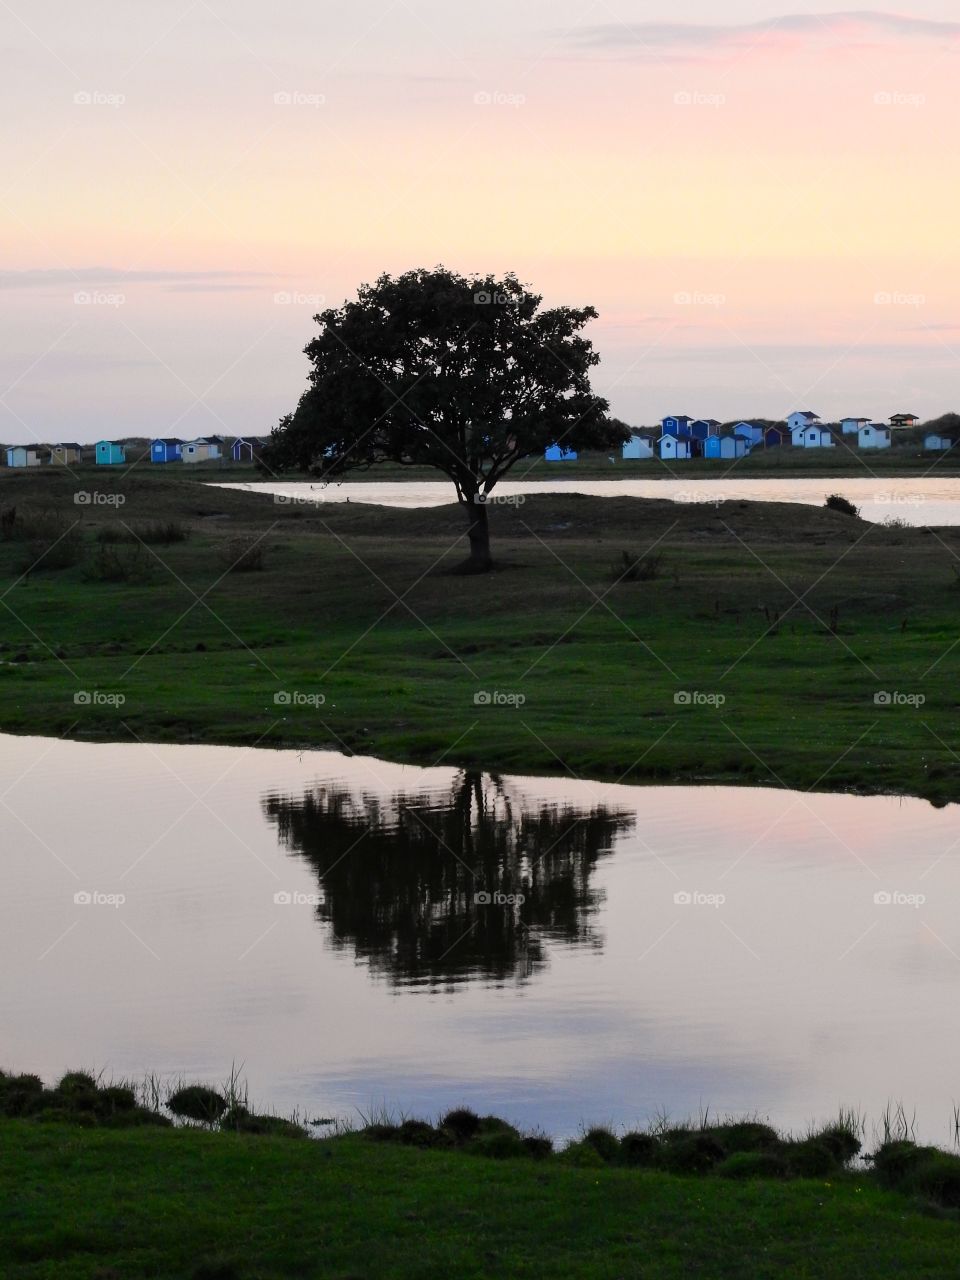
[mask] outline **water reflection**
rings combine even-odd
[[[397,793],[389,799],[336,786],[316,786],[297,798],[267,795],[262,804],[286,848],[311,863],[322,891],[316,914],[331,927],[337,947],[352,947],[359,958],[397,985],[454,985],[475,977],[498,983],[526,980],[547,963],[548,943],[602,946],[592,921],[603,896],[590,882],[597,861],[610,851],[615,836],[634,827],[634,812],[530,802],[499,776],[464,770],[445,793]]]

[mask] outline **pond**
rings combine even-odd
[[[583,480],[502,481],[494,490],[501,500],[523,498],[537,493],[580,494],[602,497],[633,497],[668,499],[683,503],[709,503],[748,500],[822,506],[827,496],[838,491],[860,507],[862,518],[878,523],[891,518],[912,525],[944,526],[960,523],[960,478],[894,478],[861,476],[812,479],[796,476],[779,479],[737,479],[724,475],[714,479],[626,480],[593,481]],[[273,493],[289,501],[356,502],[403,508],[419,508],[448,504],[455,500],[452,483],[444,481],[370,481],[329,484],[298,482],[229,483],[218,487]]]
[[[861,1107],[875,1122],[891,1098],[916,1111],[919,1136],[947,1143],[958,1083],[960,966],[960,815],[917,800],[730,788],[640,787],[414,768],[333,753],[138,744],[95,744],[1,736],[0,999],[4,1067],[55,1076],[67,1067],[92,1067],[117,1076],[154,1072],[221,1081],[240,1063],[256,1104],[348,1117],[381,1106],[431,1116],[462,1102],[562,1137],[584,1122],[643,1123],[661,1112],[758,1112],[787,1127],[832,1116],[840,1104]]]

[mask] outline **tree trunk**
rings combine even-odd
[[[467,500],[464,504],[468,522],[469,556],[459,567],[461,573],[481,573],[489,571],[492,566],[490,547],[487,507],[485,503]]]

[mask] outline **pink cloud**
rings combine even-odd
[[[908,44],[960,48],[960,22],[937,21],[879,12],[865,11],[806,15],[788,14],[760,22],[735,25],[703,25],[662,22],[601,24],[582,29],[573,39],[580,50],[623,54],[635,59],[653,62],[699,62],[721,58],[726,54],[765,53],[788,54],[811,48],[872,49]]]

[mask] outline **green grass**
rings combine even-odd
[[[889,530],[819,508],[733,502],[708,507],[629,499],[540,496],[490,513],[500,570],[480,578],[455,577],[448,571],[466,552],[458,510],[396,511],[353,503],[322,509],[275,504],[269,497],[208,488],[189,477],[142,468],[96,476],[98,491],[126,499],[122,507],[73,504],[73,491],[93,484],[60,472],[8,476],[0,502],[39,522],[43,538],[0,541],[0,725],[5,731],[86,737],[330,747],[408,760],[634,780],[736,782],[923,794],[938,802],[959,797],[954,747],[960,650],[960,530]],[[107,543],[116,556],[140,553],[129,581],[102,580],[96,559],[110,530],[181,525],[189,537],[169,544]],[[52,541],[50,521],[62,529],[76,521],[77,555],[62,567],[25,570]],[[664,556],[656,580],[615,582],[624,554],[643,555],[654,543]],[[260,572],[226,572],[235,555],[254,542],[264,551]],[[881,690],[925,697],[924,705],[876,706]],[[480,691],[523,696],[523,704],[475,704]],[[124,696],[124,704],[74,702],[80,692]],[[724,703],[676,703],[682,691],[724,697]],[[307,698],[277,703],[280,692]]]
[[[312,1143],[185,1130],[115,1131],[5,1121],[0,1129],[0,1270],[6,1280],[126,1280],[133,1277],[224,1277],[254,1280],[294,1277],[388,1278],[571,1277],[692,1277],[907,1277],[955,1275],[960,1233],[955,1215],[918,1206],[855,1176],[788,1183],[675,1177],[662,1173],[487,1159],[375,1144],[359,1135]]]

